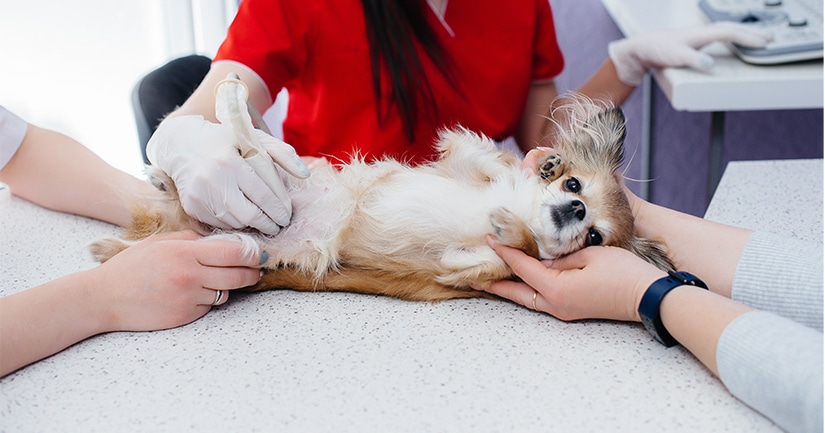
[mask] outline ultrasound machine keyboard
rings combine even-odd
[[[823,0],[699,0],[699,7],[711,22],[726,21],[733,21],[755,26],[768,31],[774,36],[765,48],[752,48],[731,44],[732,51],[745,62],[756,64],[767,65],[819,59],[823,58]]]

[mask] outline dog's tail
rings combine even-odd
[[[631,241],[627,249],[634,253],[641,258],[663,270],[675,272],[677,269],[667,253],[665,244],[656,240],[634,237]]]

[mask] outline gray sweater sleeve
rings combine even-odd
[[[735,320],[724,330],[717,347],[717,364],[721,380],[732,394],[788,432],[823,432],[823,334],[786,318],[765,311],[754,311],[741,316]]]
[[[724,331],[717,345],[717,363],[721,380],[731,393],[787,431],[794,432],[821,432],[823,428],[823,376],[822,291],[823,257],[821,244],[811,244],[778,236],[757,232],[751,237],[744,251],[735,276],[732,291],[733,299],[762,311],[751,312],[737,318]]]
[[[818,330],[823,331],[823,244],[806,242],[782,236],[761,232],[755,232],[746,245],[739,262],[734,278],[731,295],[732,299],[757,309],[772,312]]]

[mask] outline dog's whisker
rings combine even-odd
[[[632,182],[641,183],[646,183],[653,182],[656,180],[654,179],[637,179],[629,177],[623,175],[622,178],[625,180]]]

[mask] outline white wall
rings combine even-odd
[[[0,0],[0,104],[32,123],[64,133],[78,140],[113,165],[132,174],[140,175],[143,169],[130,102],[131,89],[142,75],[176,56],[196,52],[212,56],[222,39],[232,11],[226,0],[148,0],[126,1],[98,0]]]

